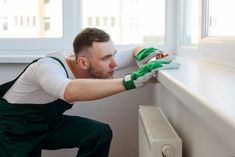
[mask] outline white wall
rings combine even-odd
[[[146,104],[148,105],[153,104],[152,98],[151,85],[143,88],[125,92],[110,97],[95,101],[85,102],[80,102],[76,103],[72,109],[66,112],[67,114],[78,115],[96,119],[97,120],[108,123],[111,127],[113,131],[113,139],[110,152],[110,157],[138,157],[138,106]],[[12,79],[17,76],[26,65],[27,64],[0,64],[0,74],[1,72],[0,84],[8,80]],[[43,157],[57,157],[72,156],[72,154],[75,154],[74,150],[62,150],[58,151],[43,151]],[[130,68],[117,72],[116,77],[122,77],[125,73],[130,72],[135,70],[135,66]]]
[[[8,81],[13,79],[18,76],[21,72],[27,65],[25,64],[6,64],[0,63],[0,73],[1,75],[0,80],[0,84],[1,84]]]

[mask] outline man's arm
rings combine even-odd
[[[69,102],[82,101],[99,99],[102,98],[116,94],[125,90],[124,86],[123,85],[123,79],[74,79],[76,80],[71,80],[65,89],[64,95],[64,99]]]
[[[143,49],[143,47],[141,46],[136,46],[138,47],[134,47],[126,49],[119,50],[115,56],[115,58],[117,65],[116,69],[117,71],[125,68],[128,67],[136,65],[135,59],[134,59],[136,55],[137,55],[139,51]]]
[[[152,61],[146,64],[140,68],[136,71],[132,72],[131,74],[127,74],[124,78],[118,79],[79,79],[71,80],[68,84],[65,89],[64,95],[64,99],[69,102],[88,100],[93,100],[102,98],[116,94],[126,90],[131,90],[131,89],[143,87],[145,85],[153,78],[156,73],[157,69],[171,69],[178,68],[179,65],[171,62],[164,61],[160,61],[156,60],[157,61]]]
[[[155,57],[161,54],[162,52],[161,50],[156,48],[151,47],[147,48],[143,46],[145,45],[139,45],[133,48],[126,49],[118,51],[119,52],[115,55],[115,59],[117,63],[117,66],[116,70],[119,70],[127,67],[133,65],[137,64],[140,67],[147,63],[150,60],[154,57]]]
[[[78,79],[72,80],[70,81],[65,89],[64,94],[64,99],[69,102],[80,101],[93,100],[102,98],[116,94],[125,90],[124,86],[123,85],[123,79],[121,78],[119,79]],[[116,69],[120,69],[128,66],[133,63],[133,66],[135,63],[134,56],[144,47],[140,46],[137,47],[119,51],[116,55],[115,58],[118,64],[118,68]]]

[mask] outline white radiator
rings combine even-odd
[[[166,117],[159,107],[149,106],[140,106],[139,111],[139,157],[182,157],[182,141],[174,129],[171,125]]]

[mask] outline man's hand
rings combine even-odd
[[[141,67],[145,64],[151,59],[155,57],[160,56],[162,53],[162,51],[158,49],[151,47],[149,48],[145,48],[139,51],[137,55],[135,56],[135,60],[138,66]]]
[[[154,77],[155,77],[157,71],[161,69],[174,69],[179,67],[179,64],[174,62],[157,59],[159,60],[151,61],[143,66],[139,69],[131,74],[126,75],[123,80],[123,84],[126,90],[130,90],[130,89],[143,87],[146,84]]]

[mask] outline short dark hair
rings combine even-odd
[[[83,50],[87,48],[92,47],[93,42],[107,42],[111,39],[110,38],[109,34],[102,30],[97,28],[92,28],[88,27],[81,31],[75,38],[73,44],[73,48],[75,56],[76,56]]]

